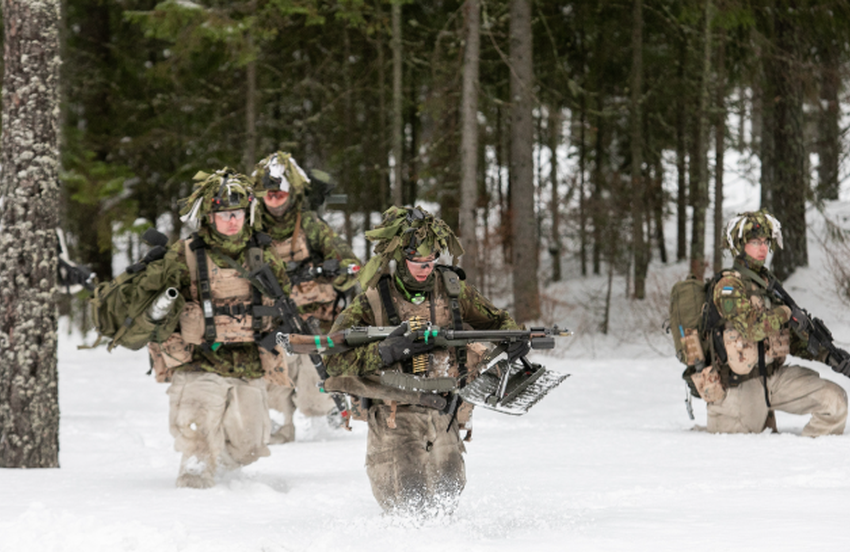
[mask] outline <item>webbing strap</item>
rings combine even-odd
[[[214,318],[215,312],[213,306],[211,295],[211,288],[207,260],[206,247],[204,242],[196,233],[190,245],[190,249],[194,251],[197,259],[198,279],[197,283],[204,319],[204,339],[209,345],[216,341],[216,332]]]
[[[769,396],[767,381],[767,373],[765,359],[765,341],[763,340],[758,342],[758,364],[759,374],[761,375],[763,383],[765,397],[765,401],[768,408],[771,407]]]
[[[378,282],[378,289],[383,307],[388,317],[388,321],[389,325],[396,326],[401,324],[401,320],[391,298],[389,285],[390,277],[387,275],[383,275]]]

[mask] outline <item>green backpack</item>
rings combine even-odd
[[[697,279],[694,275],[689,275],[686,279],[678,282],[672,288],[670,297],[669,324],[669,330],[672,334],[677,358],[687,366],[705,365],[704,329],[703,324],[706,297],[712,281],[706,282]]]
[[[175,331],[185,300],[178,292],[164,318],[153,321],[147,312],[151,306],[167,289],[178,285],[179,274],[175,267],[169,271],[164,262],[158,262],[166,253],[165,244],[161,243],[151,249],[145,258],[111,281],[98,284],[89,300],[94,328],[98,333],[97,341],[91,347],[97,346],[104,337],[109,339],[108,351],[119,345],[134,350],[142,349],[148,342],[163,342]],[[150,243],[149,236],[150,229],[143,238]]]

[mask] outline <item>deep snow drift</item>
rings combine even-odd
[[[61,469],[49,470],[0,470],[0,552],[84,551],[218,551],[465,550],[595,550],[704,551],[727,550],[846,551],[850,545],[850,530],[847,523],[850,492],[850,435],[802,439],[803,417],[778,414],[779,435],[711,435],[691,428],[705,424],[705,405],[696,400],[696,423],[685,415],[681,366],[670,356],[672,347],[654,319],[639,331],[628,330],[639,319],[662,315],[633,309],[621,296],[615,304],[616,330],[612,336],[576,335],[551,357],[535,356],[553,369],[573,375],[525,416],[513,417],[480,410],[476,412],[474,438],[466,454],[468,482],[458,510],[452,518],[423,522],[383,517],[371,494],[364,467],[365,426],[359,422],[349,434],[298,419],[298,441],[272,447],[272,456],[234,473],[208,491],[174,488],[179,459],[168,431],[166,387],[145,374],[149,366],[144,352],[75,349],[79,340],[64,333],[60,341]],[[811,268],[800,270],[786,285],[800,303],[825,320],[845,349],[850,345],[847,309],[834,299],[814,232],[810,240]],[[567,282],[549,290],[573,305],[603,285],[603,279]],[[659,291],[687,270],[681,265],[659,270]],[[812,363],[801,362],[848,389],[850,380]],[[578,308],[558,314],[569,324]],[[833,215],[845,208],[836,204]]]

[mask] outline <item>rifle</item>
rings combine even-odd
[[[277,341],[289,354],[333,354],[346,352],[356,347],[383,340],[392,334],[397,335],[412,336],[414,340],[432,341],[436,347],[446,348],[463,346],[473,342],[487,342],[499,344],[507,344],[519,341],[528,341],[532,349],[553,349],[555,345],[555,337],[565,337],[572,334],[569,330],[562,330],[555,326],[551,328],[533,328],[529,330],[457,330],[432,326],[429,321],[422,329],[411,330],[408,320],[398,326],[370,327],[355,327],[327,335],[311,335],[300,332],[279,332],[276,336]],[[399,327],[404,329],[399,333]]]
[[[287,263],[287,274],[293,286],[320,278],[334,279],[341,274],[352,275],[359,273],[360,265],[352,265],[343,270],[340,265],[339,260],[335,259],[329,259],[318,265],[312,266],[309,264],[296,261]]]
[[[281,333],[292,335],[312,333],[308,323],[302,319],[294,302],[283,291],[278,281],[267,264],[263,265],[249,274],[249,279],[261,288],[263,292],[275,300],[274,310],[275,316],[281,320],[281,325],[258,341],[257,344],[273,354],[279,354],[275,349],[277,344],[276,336]],[[321,355],[307,353],[322,382],[327,379],[328,374]],[[341,416],[345,420],[349,417],[345,400],[337,394],[332,393],[331,396]]]
[[[800,308],[778,281],[774,279],[768,287],[768,291],[790,308],[792,312],[790,321],[793,328],[799,332],[805,332],[808,336],[807,351],[816,358],[823,348],[828,351],[827,363],[833,370],[846,376],[850,377],[850,353],[836,346],[831,332],[826,326],[821,319],[812,316],[804,309]]]

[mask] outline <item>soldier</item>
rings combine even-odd
[[[360,280],[366,289],[338,316],[331,333],[356,326],[385,326],[413,320],[428,321],[440,327],[460,327],[467,324],[475,329],[519,329],[507,311],[498,309],[472,286],[460,280],[460,269],[436,264],[443,253],[458,258],[463,251],[456,237],[445,223],[418,207],[413,209],[391,207],[384,213],[381,225],[365,233],[368,239],[377,243],[374,256],[363,269]],[[385,511],[426,515],[454,511],[465,483],[464,445],[460,437],[456,402],[450,401],[445,411],[391,400],[389,392],[385,400],[373,399],[367,411],[368,431],[366,465],[374,496]],[[404,336],[393,336],[384,340],[326,357],[329,375],[362,377],[386,370],[398,370],[425,378],[462,377],[481,358],[466,349],[435,350],[433,343],[415,342]],[[515,357],[528,351],[526,343],[517,342],[509,353]]]
[[[199,221],[199,229],[191,239],[178,241],[170,247],[164,258],[151,264],[138,285],[144,288],[147,276],[163,272],[177,272],[178,290],[185,300],[178,331],[161,344],[151,342],[149,349],[158,381],[170,381],[170,430],[175,439],[175,449],[182,454],[177,487],[205,488],[214,486],[216,472],[249,464],[270,453],[268,447],[271,424],[266,390],[267,380],[283,373],[282,355],[272,355],[256,346],[255,338],[273,328],[272,299],[260,293],[248,278],[249,272],[268,264],[276,278],[289,289],[285,268],[271,253],[258,247],[254,235],[256,204],[249,178],[226,168],[211,175],[199,173],[199,181],[184,207],[182,221]]]
[[[730,221],[726,230],[727,245],[735,256],[732,268],[723,272],[712,293],[713,305],[719,316],[723,344],[710,339],[710,346],[715,365],[692,377],[700,396],[709,399],[707,429],[713,433],[742,433],[759,432],[768,427],[775,429],[772,410],[813,415],[802,431],[806,437],[843,433],[847,414],[847,397],[843,387],[820,378],[816,371],[796,365],[784,365],[786,355],[791,354],[809,359],[814,358],[807,351],[807,336],[789,326],[792,310],[767,291],[775,277],[764,265],[768,252],[782,246],[781,224],[765,210],[742,213]],[[838,360],[830,358],[825,349],[813,359],[833,365]]]
[[[345,295],[356,283],[356,275],[360,262],[346,243],[313,211],[306,210],[306,193],[310,180],[291,155],[285,152],[278,152],[268,156],[258,163],[253,174],[256,193],[263,199],[259,210],[264,230],[272,239],[272,249],[286,265],[293,284],[291,297],[304,317],[309,321],[317,333],[328,331],[345,302]],[[320,392],[318,373],[305,354],[287,358],[287,371],[292,383],[288,385],[271,385],[268,391],[271,408],[284,413],[285,423],[271,434],[271,444],[292,442],[296,436],[293,418],[296,408],[309,417],[328,416],[331,423],[337,425],[342,422],[339,412],[329,395]]]

